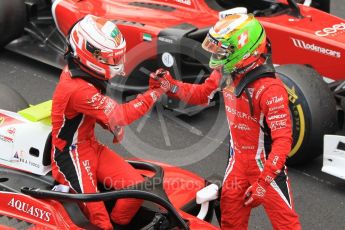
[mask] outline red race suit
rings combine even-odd
[[[291,149],[292,141],[292,130],[288,102],[288,95],[280,79],[269,77],[264,77],[256,80],[246,86],[246,93],[242,93],[239,97],[235,97],[234,90],[244,76],[237,76],[234,81],[222,90],[230,133],[230,156],[223,183],[221,198],[221,229],[247,229],[251,208],[244,206],[244,194],[248,187],[259,181],[269,184],[262,204],[270,219],[274,229],[301,229],[298,217],[294,210],[294,206],[291,194],[290,183],[287,176],[287,170],[285,163],[287,156]],[[173,83],[180,88],[175,95],[169,94],[173,97],[176,97],[190,104],[196,104],[203,105],[208,103],[219,86],[222,75],[215,69],[203,84],[190,84],[177,81]]]
[[[129,164],[116,153],[97,141],[95,137],[94,130],[96,122],[119,136],[123,135],[123,131],[122,126],[128,125],[141,117],[150,110],[155,102],[163,93],[160,89],[153,89],[149,90],[143,94],[139,94],[136,99],[124,104],[119,104],[114,100],[102,94],[95,86],[80,78],[72,78],[70,72],[66,66],[61,75],[60,80],[53,95],[52,116],[52,170],[53,176],[59,183],[67,185],[76,193],[94,193],[98,192],[97,183],[102,183],[105,188],[119,189],[144,181],[143,177]],[[128,223],[135,214],[141,205],[142,201],[134,199],[122,199],[117,201],[115,206],[110,215],[110,218],[103,202],[89,202],[83,204],[91,222],[92,223],[103,229],[113,229],[110,219],[118,224],[123,225]]]

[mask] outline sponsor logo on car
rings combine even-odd
[[[171,44],[173,44],[173,40],[169,38],[163,37],[158,37],[158,40],[164,42]]]
[[[0,139],[1,141],[9,143],[13,143],[14,139],[13,141],[13,137],[6,136],[4,135],[0,135]]]
[[[4,126],[16,124],[22,123],[22,122],[12,117],[0,113],[0,126]]]
[[[16,129],[14,127],[10,127],[7,129],[5,134],[1,134],[0,136],[0,140],[4,142],[11,143],[15,142],[14,141],[14,137],[16,132]]]
[[[18,150],[18,152],[17,150],[10,161],[13,162],[23,162],[24,154],[25,156],[25,151],[21,150]]]
[[[34,167],[39,169],[40,168],[40,164],[36,163],[24,158],[19,157],[19,162],[23,164],[25,164],[29,166]],[[18,160],[14,160],[17,161],[18,163]],[[16,158],[12,159],[13,160]]]
[[[10,161],[14,162],[18,162],[19,160],[18,152],[15,152],[14,156],[13,154],[13,159]]]
[[[7,133],[11,135],[15,135],[16,131],[16,128],[12,127],[11,127],[7,129]]]
[[[18,199],[13,198],[8,202],[8,206],[12,207],[21,212],[27,213],[28,214],[34,217],[38,218],[47,222],[49,222],[51,218],[52,214],[49,212],[26,203],[25,202]]]
[[[294,38],[291,38],[295,47],[301,48],[307,50],[319,53],[325,55],[331,56],[336,58],[340,58],[341,56],[341,52],[333,50],[327,48],[321,47],[313,43],[313,44],[308,43],[302,40]]]
[[[344,33],[345,31],[345,23],[343,22],[341,23],[332,25],[331,27],[324,28],[321,30],[317,30],[315,33],[315,35],[322,37],[327,36],[333,36],[341,32],[342,33]]]

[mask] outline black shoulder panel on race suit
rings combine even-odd
[[[275,78],[275,70],[273,65],[269,62],[268,62],[248,72],[241,80],[235,89],[234,93],[237,98],[239,98],[243,92],[244,90],[247,95],[250,109],[251,116],[255,115],[254,114],[253,104],[252,99],[248,91],[247,86],[251,83],[261,78],[272,77],[270,78]]]
[[[68,65],[69,71],[71,75],[72,78],[80,78],[86,81],[91,84],[95,87],[100,90],[102,94],[105,94],[108,84],[108,81],[99,79],[84,71],[77,65],[75,63],[69,53],[66,57],[66,58]]]
[[[234,93],[237,98],[241,96],[241,95],[245,90],[249,84],[261,78],[268,77],[276,78],[275,77],[275,69],[273,65],[269,63],[266,63],[250,71],[244,76],[236,87]]]
[[[235,89],[234,93],[237,98],[241,96],[244,90],[245,91],[247,95],[250,109],[251,116],[253,116],[254,115],[252,98],[251,98],[247,88],[247,85],[261,78],[268,77],[275,78],[276,76],[275,74],[276,72],[272,62],[272,57],[271,59],[272,54],[271,43],[269,39],[267,37],[267,45],[266,43],[267,52],[263,54],[260,55],[265,58],[265,60],[264,64],[258,67],[253,69],[246,74],[241,80]]]
[[[251,83],[260,78],[266,77],[270,77],[275,78],[275,74],[276,72],[272,62],[272,51],[270,39],[266,38],[267,43],[266,46],[267,51],[263,54],[261,54],[261,57],[265,58],[265,60],[264,64],[259,66],[259,67],[253,69],[247,73],[246,74],[241,80],[235,89],[234,93],[237,98],[241,96],[247,85]],[[243,70],[248,67],[243,67],[242,70],[236,70],[242,72]]]

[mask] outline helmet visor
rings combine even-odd
[[[109,52],[101,50],[93,46],[91,43],[87,42],[86,43],[86,48],[92,55],[94,57],[100,62],[107,65],[111,65],[113,66],[117,65],[124,64],[125,58],[125,48],[119,49],[114,52]]]
[[[219,41],[213,37],[208,33],[202,44],[202,48],[207,51],[211,53],[212,53],[212,57],[217,60],[222,60],[228,57],[231,52],[232,54],[232,49],[230,49],[227,47],[226,47]]]
[[[104,64],[113,66],[120,65],[124,64],[125,60],[125,56],[123,55],[113,56],[103,57],[107,55],[100,55],[97,57],[95,57],[99,60],[98,61]]]

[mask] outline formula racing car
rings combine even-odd
[[[5,25],[0,28],[0,45],[31,58],[59,67],[64,65],[65,37],[73,24],[87,14],[93,14],[115,20],[127,41],[126,71],[129,76],[126,80],[116,80],[112,83],[125,92],[138,92],[146,89],[148,77],[146,73],[159,67],[163,67],[170,70],[176,78],[189,82],[202,82],[210,71],[208,67],[209,55],[201,48],[201,44],[211,26],[218,20],[219,16],[235,12],[245,12],[254,14],[264,26],[272,44],[273,52],[272,58],[277,67],[277,72],[286,85],[290,98],[290,108],[293,121],[294,144],[288,160],[289,165],[310,161],[321,153],[323,135],[334,133],[342,123],[345,104],[342,80],[344,80],[345,20],[329,14],[329,1],[321,1],[269,0],[118,0],[1,0],[0,5],[0,24]],[[162,100],[165,107],[184,113],[194,114],[193,109],[183,110],[175,100]]]
[[[81,202],[104,201],[110,211],[117,199],[126,198],[137,198],[145,201],[134,218],[124,229],[186,229],[209,230],[218,228],[208,223],[212,220],[214,202],[218,195],[218,185],[210,184],[202,178],[188,171],[165,164],[140,160],[132,160],[128,162],[146,178],[145,182],[124,190],[114,191],[101,184],[97,185],[101,192],[93,194],[73,194],[68,192],[68,186],[60,185],[55,182],[51,175],[50,157],[51,147],[51,128],[50,124],[51,100],[35,106],[29,106],[22,96],[7,86],[0,84],[0,180],[0,229],[100,229],[91,224],[77,204]]]

